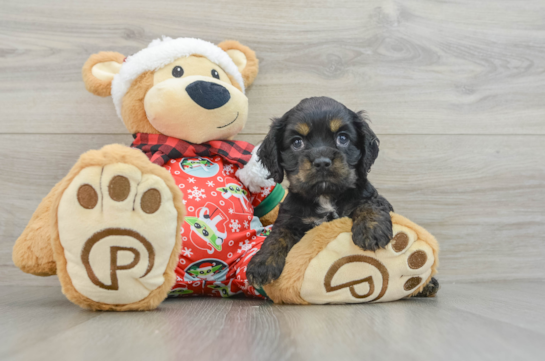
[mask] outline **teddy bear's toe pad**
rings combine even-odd
[[[59,236],[66,260],[66,270],[75,289],[82,295],[96,302],[108,304],[128,304],[142,300],[165,282],[164,273],[176,243],[177,223],[177,212],[174,206],[172,194],[162,179],[152,174],[143,174],[137,167],[120,162],[103,167],[95,166],[83,169],[75,178],[63,194],[58,209],[58,224]]]
[[[301,289],[301,296],[305,301],[317,304],[336,303],[384,302],[400,299],[411,294],[428,280],[431,274],[434,261],[434,255],[430,246],[418,238],[414,231],[406,227],[395,224],[393,228],[394,236],[392,240],[385,249],[380,249],[375,252],[364,251],[353,244],[350,232],[342,233],[334,240],[313,259],[306,270]]]

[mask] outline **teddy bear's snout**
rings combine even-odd
[[[199,80],[194,82],[193,82],[186,87],[186,91],[194,102],[203,108],[209,110],[218,108],[226,104],[231,99],[230,91],[221,85],[216,83]]]

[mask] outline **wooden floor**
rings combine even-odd
[[[375,360],[465,360],[543,360],[545,345],[545,282],[530,281],[524,282],[506,281],[493,283],[445,284],[436,299],[413,299],[390,303],[369,305],[279,306],[260,300],[202,298],[166,300],[157,311],[142,313],[102,313],[82,310],[65,299],[57,287],[29,287],[1,286],[0,294],[0,360],[131,360],[233,360],[240,361],[275,360]]]
[[[396,211],[430,230],[441,242],[441,278],[448,282],[517,279],[545,279],[545,239],[545,20],[545,2],[538,0],[457,0],[453,1],[407,0],[218,1],[214,0],[155,1],[139,0],[47,0],[0,0],[0,284],[52,285],[56,282],[24,275],[11,264],[11,248],[41,200],[68,171],[81,153],[112,143],[130,144],[131,138],[116,115],[111,99],[93,96],[85,90],[81,77],[81,66],[92,53],[107,49],[129,55],[146,46],[151,40],[162,35],[199,37],[214,42],[235,38],[255,50],[260,60],[260,73],[247,93],[250,106],[248,125],[237,138],[257,143],[265,136],[271,116],[280,116],[304,97],[322,95],[333,97],[354,109],[367,109],[381,143],[381,151],[369,178],[393,205]]]
[[[545,266],[545,2],[541,0],[307,0],[183,0],[85,0],[0,0],[0,359],[82,360],[245,359],[469,360],[538,359],[545,354]],[[438,299],[355,306],[281,307],[258,301],[194,299],[166,301],[158,312],[117,314],[86,312],[69,303],[61,294],[56,278],[37,278],[22,273],[11,262],[11,248],[41,200],[68,171],[81,153],[113,143],[130,144],[131,138],[116,115],[111,101],[88,94],[81,79],[81,66],[90,55],[104,49],[131,55],[161,35],[196,37],[215,42],[235,38],[255,50],[260,61],[260,73],[247,94],[250,106],[248,125],[237,138],[257,143],[264,137],[271,117],[280,116],[306,96],[330,95],[355,110],[367,109],[382,147],[369,178],[399,213],[429,229],[441,243],[439,278],[444,286]]]

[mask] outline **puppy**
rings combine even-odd
[[[390,213],[393,209],[389,202],[381,196],[366,177],[379,153],[379,140],[365,120],[363,112],[355,113],[340,103],[328,97],[316,97],[303,100],[281,118],[274,119],[269,132],[258,151],[258,156],[274,181],[281,184],[285,172],[290,183],[289,192],[279,210],[278,217],[269,235],[258,252],[249,263],[247,270],[248,279],[256,288],[268,284],[280,277],[289,251],[303,236],[306,232],[322,223],[343,217],[350,217],[353,221],[353,242],[362,249],[374,251],[387,245],[392,237],[392,226]]]

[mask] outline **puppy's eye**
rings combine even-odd
[[[175,66],[172,71],[172,75],[177,78],[179,78],[183,76],[184,72],[183,68],[180,66]]]
[[[292,149],[296,150],[300,150],[304,148],[304,143],[302,138],[298,137],[293,140],[291,145]]]
[[[212,77],[217,78],[215,79],[220,79],[219,73],[218,73],[214,68],[211,72]]]
[[[350,140],[346,134],[342,133],[340,134],[338,134],[337,137],[336,142],[338,146],[343,147],[347,147],[350,142]]]

